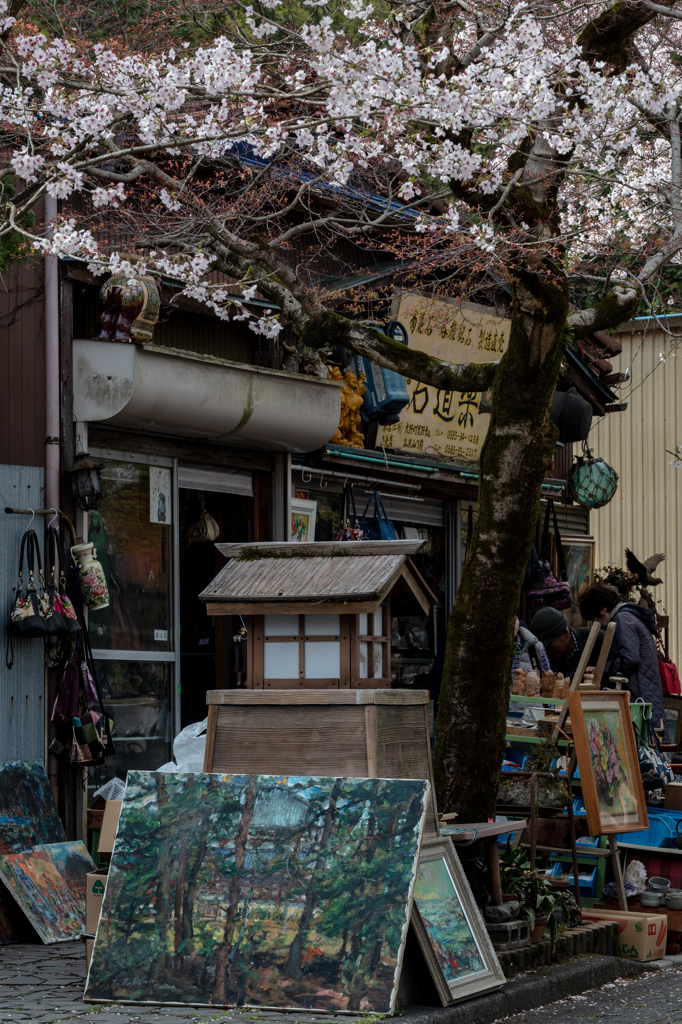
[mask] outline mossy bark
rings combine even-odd
[[[568,303],[565,279],[547,266],[533,270],[514,271],[514,306],[509,345],[494,379],[491,422],[480,458],[479,512],[462,578],[450,616],[436,730],[437,737],[434,764],[440,811],[459,811],[460,821],[484,821],[494,813],[504,746],[506,715],[510,690],[513,628],[525,569],[538,518],[543,480],[555,449],[557,431],[548,416],[560,369]]]

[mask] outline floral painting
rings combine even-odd
[[[363,1013],[390,1013],[393,1008],[429,785],[424,781],[131,772],[129,776],[85,994],[86,1001],[168,1002],[195,1005],[238,1005]]]
[[[450,982],[487,969],[462,907],[445,860],[437,859],[420,863],[415,884],[415,902],[446,981]]]
[[[631,815],[637,815],[638,809],[629,777],[627,763],[621,754],[626,748],[619,709],[601,710],[585,707],[584,712],[587,734],[600,814],[603,824],[616,824],[627,821]]]

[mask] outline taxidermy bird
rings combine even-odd
[[[636,577],[636,583],[640,588],[641,597],[639,603],[647,607],[656,615],[656,605],[647,588],[662,584],[663,580],[652,575],[656,568],[664,560],[665,555],[661,553],[652,555],[642,563],[636,557],[630,549],[625,549],[627,569]]]

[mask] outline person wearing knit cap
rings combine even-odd
[[[590,633],[590,627],[571,627],[562,612],[552,607],[546,607],[539,610],[534,616],[530,624],[531,631],[544,646],[552,669],[556,673],[560,672],[567,676],[572,676],[578,665]],[[590,659],[590,665],[595,665],[599,655],[605,630],[600,630],[594,645]]]

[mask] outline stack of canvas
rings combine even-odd
[[[94,864],[82,842],[68,842],[55,805],[47,776],[42,761],[27,762],[6,762],[0,766],[0,881],[4,883],[0,915],[0,943],[16,942],[20,925],[19,910],[23,913],[44,943],[51,943],[72,940],[80,935],[84,928],[85,880],[87,872],[94,869]]]

